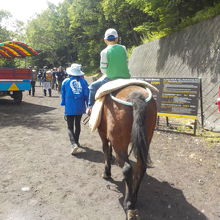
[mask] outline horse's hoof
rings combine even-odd
[[[153,162],[149,162],[151,163],[147,163],[147,168],[154,168],[154,166]]]
[[[136,209],[134,210],[128,210],[127,213],[127,220],[140,220],[139,213],[138,215],[138,210]]]
[[[104,173],[102,176],[103,179],[107,180],[111,179],[111,175],[108,175]]]

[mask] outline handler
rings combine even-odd
[[[65,108],[65,112],[64,113],[67,120],[68,135],[69,135],[70,140],[72,148],[71,150],[71,154],[74,155],[77,153],[82,152],[82,149],[79,143],[79,138],[81,130],[81,124],[80,124],[83,113],[85,113],[87,104],[88,104],[88,99],[89,93],[88,84],[84,78],[83,77],[84,73],[81,70],[81,65],[79,64],[74,63],[70,67],[66,69],[67,74],[71,77],[67,78],[63,81],[61,89],[61,105],[66,107]]]

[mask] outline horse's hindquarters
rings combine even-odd
[[[130,141],[130,137],[132,126],[132,107],[128,106],[126,106],[113,102],[112,101],[110,97],[108,96],[105,101],[102,114],[103,114],[100,125],[99,130],[104,131],[106,138],[110,141],[116,152],[116,153],[120,151],[126,152],[127,146],[129,145]]]
[[[149,93],[144,88],[137,86],[128,86],[128,87],[121,89],[113,94],[116,98],[133,103],[133,106],[128,106],[114,101],[107,95],[103,108],[101,122],[99,128],[98,128],[100,136],[102,140],[105,158],[105,172],[109,177],[111,167],[110,158],[108,149],[112,146],[119,160],[123,165],[123,172],[126,188],[124,203],[124,207],[128,212],[128,219],[138,219],[138,215],[134,214],[139,187],[146,170],[147,164],[147,159],[149,147],[153,134],[156,123],[157,112],[156,108],[156,104],[153,98],[146,103],[146,98],[150,97]],[[128,152],[128,146],[131,141],[132,148],[135,153],[136,159],[136,163],[133,164],[129,159]],[[133,217],[129,217],[132,213]]]

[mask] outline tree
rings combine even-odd
[[[7,23],[7,19],[11,18],[9,17],[11,16],[9,12],[2,10],[0,10],[0,42],[8,41],[10,40],[11,32],[8,30],[7,29],[4,25],[4,23]]]
[[[4,25],[4,23],[7,23],[7,19],[9,19],[11,15],[10,14],[9,12],[2,10],[0,10],[0,43],[11,40],[11,32],[7,30],[7,29]],[[4,66],[6,67],[11,66],[11,67],[15,65],[14,60],[0,59],[0,66]]]
[[[193,16],[197,12],[207,7],[213,6],[218,0],[203,0],[199,1],[195,0],[124,0],[134,7],[138,9],[152,17],[149,21],[143,23],[134,29],[150,38],[153,33],[168,33],[178,28],[178,27],[185,18]]]
[[[52,66],[56,66],[60,65],[65,66],[69,65],[74,62],[80,62],[87,72],[91,72],[96,71],[99,66],[99,53],[105,46],[103,39],[104,33],[107,28],[114,28],[118,30],[121,41],[127,48],[131,48],[140,44],[143,37],[147,37],[149,39],[153,36],[162,36],[176,30],[185,19],[194,15],[197,11],[214,5],[218,0],[127,0],[65,0],[57,6],[49,2],[48,9],[41,13],[36,18],[29,22],[26,35],[31,46],[41,51],[40,56],[33,58],[34,65],[42,66],[47,65]]]
[[[43,66],[45,65],[50,66],[56,66],[65,65],[70,62],[75,53],[71,46],[68,30],[69,26],[67,15],[68,5],[67,1],[59,7],[58,7],[53,4],[49,3],[49,8],[42,13],[38,15],[35,19],[31,20],[28,25],[26,34],[27,36],[27,40],[31,43],[33,47],[41,51],[41,56],[37,58],[36,65]]]

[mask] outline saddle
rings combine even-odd
[[[105,98],[106,95],[109,94],[114,91],[125,87],[131,85],[137,85],[149,88],[152,91],[157,93],[159,92],[157,88],[153,86],[149,83],[145,81],[141,80],[133,79],[117,79],[106,83],[99,88],[96,93],[95,98],[95,103],[92,109],[92,112],[89,121],[89,125],[91,129],[91,131],[95,131],[98,127],[100,123],[101,119],[101,117],[102,109]]]

